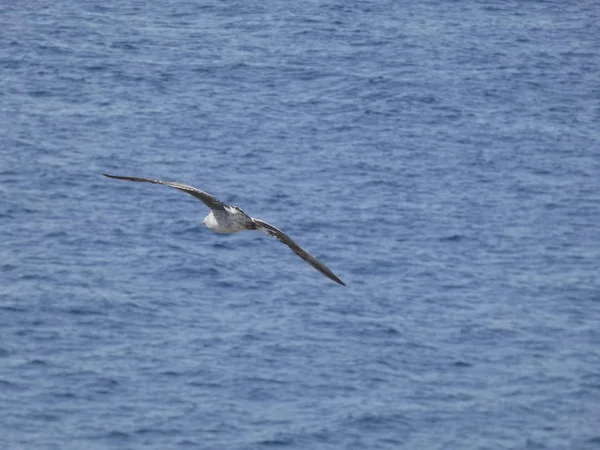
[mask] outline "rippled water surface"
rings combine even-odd
[[[445,2],[366,1],[250,2],[119,1],[5,2],[0,8],[0,443],[1,449],[264,449],[600,449],[600,83],[600,5],[594,1],[483,1]],[[255,232],[217,236],[201,224],[208,210],[195,198],[167,187],[106,179],[102,172],[168,179],[192,184],[279,227],[322,260],[349,286],[341,287],[317,273],[281,243]]]

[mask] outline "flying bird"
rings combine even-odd
[[[202,201],[211,211],[202,221],[212,232],[229,234],[245,230],[254,230],[261,231],[282,242],[301,258],[322,274],[341,285],[345,285],[328,267],[303,249],[285,233],[263,220],[250,217],[239,207],[224,203],[208,193],[188,185],[170,181],[103,174],[106,177],[137,182],[144,182],[165,185],[187,193]]]

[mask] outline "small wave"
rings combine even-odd
[[[112,430],[105,435],[104,436],[100,436],[100,438],[105,438],[111,440],[128,440],[131,436],[130,434],[125,432]]]
[[[106,315],[106,313],[101,310],[95,309],[77,307],[67,308],[66,312],[73,315],[79,316],[100,315]]]
[[[20,365],[20,368],[34,368],[45,367],[49,366],[49,363],[44,360],[40,359],[33,359],[31,360],[26,362]]]
[[[457,361],[453,363],[453,366],[458,367],[472,367],[472,364],[469,363],[464,361]]]
[[[0,310],[4,311],[15,312],[26,312],[27,310],[26,308],[18,306],[8,305],[2,305],[1,307],[0,305]]]
[[[274,447],[286,447],[294,445],[294,440],[290,437],[276,437],[274,438],[267,439],[257,442],[258,447],[259,446],[271,448]]]
[[[45,234],[45,237],[48,238],[54,238],[63,237],[67,236],[67,233],[65,231],[59,230],[55,230]]]
[[[21,386],[15,383],[6,380],[0,379],[0,391],[10,390],[13,391],[22,391],[23,389]]]
[[[454,234],[452,235],[439,238],[439,241],[446,242],[455,242],[460,241],[464,239],[464,235],[456,234]]]

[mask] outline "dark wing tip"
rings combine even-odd
[[[331,273],[328,274],[322,273],[333,281],[343,286],[346,286],[346,284],[340,279],[330,271]]]

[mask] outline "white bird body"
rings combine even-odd
[[[225,234],[230,234],[246,230],[247,228],[241,220],[234,220],[236,212],[232,211],[229,211],[225,213],[218,213],[220,212],[211,210],[209,214],[204,218],[203,222],[207,228],[216,233]],[[229,210],[229,207],[224,208]]]
[[[144,178],[117,176],[104,174],[105,177],[140,182],[146,182],[165,185],[185,192],[195,197],[201,201],[210,209],[210,213],[204,218],[203,222],[207,228],[216,233],[229,234],[245,230],[257,230],[265,233],[287,245],[292,251],[325,276],[339,284],[346,286],[328,267],[303,249],[287,235],[275,227],[260,219],[250,217],[240,207],[226,204],[209,194],[191,186],[175,182]]]

